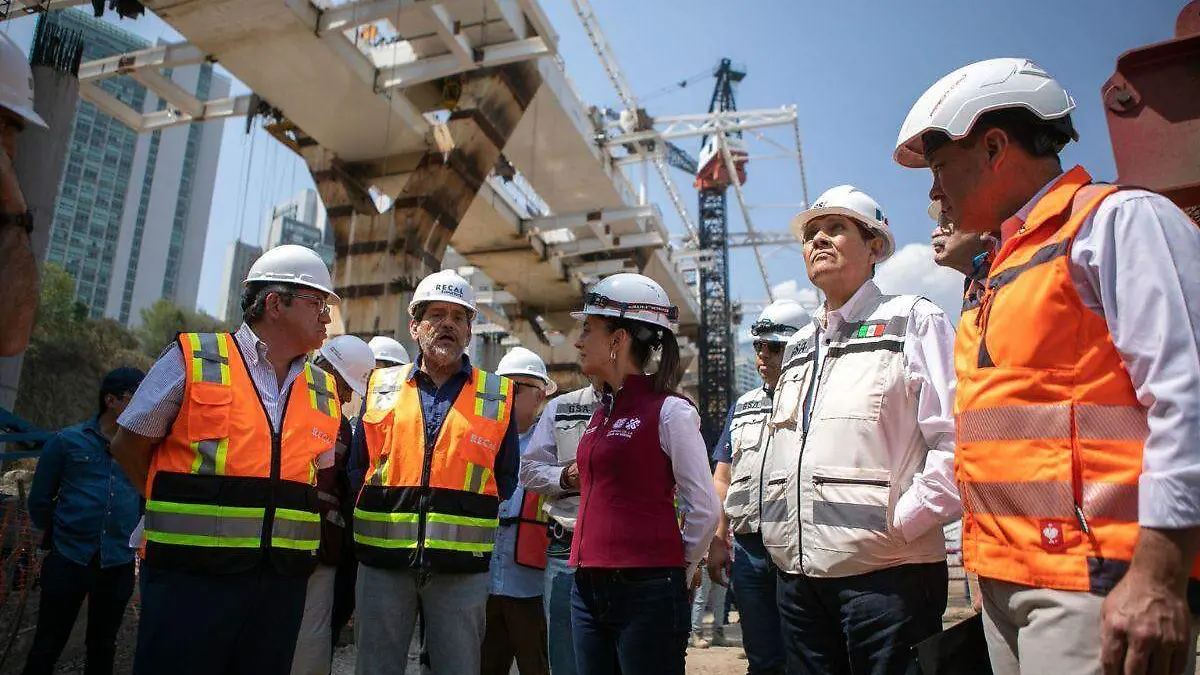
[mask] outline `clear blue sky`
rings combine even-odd
[[[740,109],[771,108],[793,103],[798,106],[811,199],[833,184],[852,183],[871,193],[886,209],[899,245],[927,242],[931,224],[926,215],[929,172],[903,169],[889,159],[900,123],[916,98],[943,74],[973,61],[1000,56],[1027,56],[1049,70],[1078,100],[1075,122],[1082,140],[1065,151],[1064,164],[1084,164],[1099,180],[1116,177],[1099,92],[1122,51],[1169,38],[1184,0],[1130,0],[969,2],[945,0],[899,2],[755,0],[735,4],[678,0],[592,0],[599,20],[632,87],[641,96],[712,66],[727,55],[749,72],[737,94]],[[247,139],[242,120],[227,124],[209,229],[200,305],[212,310],[216,303],[225,248],[243,227],[246,238],[256,242],[266,209],[312,183],[300,161],[260,132]],[[617,99],[571,7],[565,0],[541,0],[560,37],[560,51],[573,81],[589,103],[616,106]],[[760,204],[802,201],[795,164],[776,160],[749,165],[748,201]],[[706,80],[646,104],[652,116],[705,111],[713,82]],[[749,249],[731,254],[733,296],[754,300],[766,295]],[[805,287],[799,251],[792,247],[771,253],[767,266],[773,285],[798,278]],[[751,212],[758,230],[785,230],[794,209],[764,208]],[[118,22],[150,38],[179,39],[157,19]],[[891,274],[917,285],[929,269],[911,264],[918,253],[914,251]],[[21,19],[9,30],[19,43],[27,44],[33,22]],[[695,192],[685,176],[675,176],[694,215]],[[730,230],[745,229],[730,192]],[[770,132],[770,137],[787,141],[791,133]],[[695,154],[698,141],[683,144]],[[253,143],[253,166],[247,171]]]

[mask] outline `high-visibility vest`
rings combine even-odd
[[[963,551],[965,567],[983,577],[1043,588],[1107,593],[1126,572],[1138,535],[1138,486],[1148,419],[1112,340],[1104,317],[1084,306],[1070,275],[1069,255],[1073,239],[1117,186],[1092,184],[1089,174],[1078,166],[1058,180],[1034,206],[1022,228],[1004,244],[991,268],[980,308],[962,317],[956,348],[958,383],[956,402],[957,438],[956,470],[964,505]]]
[[[544,508],[546,497],[525,489],[522,497],[521,510],[516,519],[517,532],[516,533],[514,559],[518,564],[537,569],[545,569],[547,565],[547,548],[549,544],[549,534],[548,530],[549,516]]]
[[[185,333],[179,336],[185,370],[185,384],[182,405],[168,435],[153,453],[148,477],[145,531],[147,563],[153,566],[202,573],[224,573],[249,570],[266,555],[278,571],[306,575],[314,566],[321,535],[315,481],[318,456],[333,450],[338,430],[340,411],[333,377],[307,362],[288,390],[280,430],[274,431],[233,335]]]
[[[499,501],[493,466],[511,422],[513,387],[511,380],[473,368],[435,438],[427,437],[419,391],[409,365],[376,370],[371,377],[363,423],[369,465],[354,513],[354,536],[358,558],[364,564],[380,568],[418,567],[450,572],[487,572],[498,521]]]
[[[731,478],[724,506],[731,531],[738,534],[758,533],[760,529],[760,513],[765,455],[770,437],[768,425],[772,407],[772,395],[763,387],[758,387],[743,395],[736,401],[730,423],[731,469]]]

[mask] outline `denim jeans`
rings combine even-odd
[[[856,576],[837,578],[815,578],[802,575],[780,574],[777,595],[787,660],[787,672],[806,675],[914,675],[919,671],[910,647],[941,630],[941,618],[947,606],[948,569],[945,562],[903,565]]]
[[[776,594],[777,571],[763,545],[761,534],[735,535],[731,582],[737,595],[744,650],[747,656],[749,675],[784,675],[785,656]]]
[[[714,629],[723,627],[725,622],[724,613],[726,593],[726,587],[720,584],[713,583],[705,570],[701,575],[701,585],[697,590],[691,608],[691,631],[696,634],[702,630],[704,612],[706,607],[711,605],[714,616]]]
[[[582,675],[683,675],[689,626],[687,591],[682,568],[638,569],[581,569],[576,571],[572,597],[572,618],[577,672]]]
[[[572,633],[571,600],[574,577],[574,569],[568,563],[568,559],[548,556],[544,580],[544,590],[543,599],[546,617],[549,662],[552,675],[576,675],[574,647]]]

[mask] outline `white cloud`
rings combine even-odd
[[[772,287],[773,296],[777,299],[794,299],[806,308],[814,309],[820,305],[821,299],[817,291],[813,288],[809,286],[801,286],[799,282],[795,280],[790,280]]]
[[[907,244],[877,268],[876,282],[886,294],[914,294],[923,296],[940,306],[953,323],[957,323],[962,303],[963,276],[957,272],[937,265],[933,260],[933,253],[930,244]]]

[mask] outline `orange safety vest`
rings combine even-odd
[[[428,568],[449,572],[487,572],[498,521],[499,501],[493,466],[511,422],[513,388],[511,380],[473,368],[435,438],[427,438],[419,391],[409,365],[376,370],[372,375],[363,422],[369,465],[354,513],[354,537],[359,561],[370,566]]]
[[[1141,405],[1102,316],[1085,307],[1069,275],[1069,253],[1073,240],[1103,200],[1119,188],[1111,185],[1092,185],[1089,174],[1078,166],[1060,179],[1035,205],[1023,227],[1004,244],[990,270],[981,305],[962,315],[956,346],[957,393],[956,402],[957,439],[956,472],[964,504],[963,554],[965,567],[983,577],[1042,588],[1107,593],[1126,572],[1138,535],[1138,488],[1144,442],[1148,432],[1146,409]]]
[[[523,495],[520,515],[516,518],[517,532],[516,531],[514,561],[521,565],[544,570],[547,565],[547,550],[549,543],[549,516],[543,507],[546,498],[542,495],[526,490]]]
[[[278,434],[272,427],[233,334],[208,334],[186,333],[179,336],[186,373],[182,405],[168,435],[153,453],[146,487],[145,561],[152,566],[204,573],[228,573],[251,569],[266,556],[283,573],[308,574],[313,568],[321,535],[315,481],[317,456],[332,451],[338,431],[340,412],[333,376],[308,363],[292,383]]]

